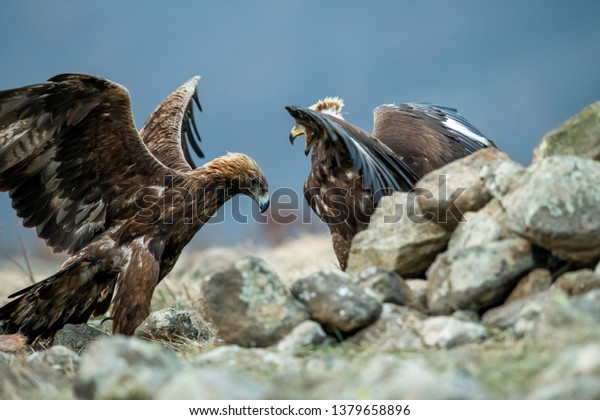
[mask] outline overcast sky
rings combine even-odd
[[[3,1],[0,19],[0,90],[41,81],[61,72],[84,72],[108,78],[126,86],[131,94],[134,117],[139,128],[162,99],[193,75],[200,74],[199,96],[205,111],[197,118],[207,158],[214,158],[228,151],[241,151],[254,157],[265,170],[272,188],[289,187],[300,193],[310,166],[301,146],[290,147],[287,136],[294,122],[284,109],[284,105],[310,105],[323,96],[338,95],[346,101],[346,119],[368,131],[372,129],[372,109],[383,103],[434,102],[458,108],[461,113],[517,161],[526,165],[540,136],[600,97],[600,2],[596,1],[385,1],[174,1]],[[225,214],[225,222],[207,227],[196,236],[202,243],[227,244],[252,239],[262,232],[256,224],[240,225]],[[13,252],[18,224],[6,194],[0,195],[0,259]],[[249,210],[250,200],[242,198],[233,203]],[[18,229],[30,245],[35,234]]]

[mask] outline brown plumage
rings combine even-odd
[[[425,174],[454,160],[467,155],[483,147],[496,146],[453,109],[436,105],[420,104],[382,105],[374,110],[374,129],[372,135],[345,121],[342,116],[343,101],[338,98],[326,98],[308,108],[296,107],[285,107],[297,123],[290,133],[290,142],[300,135],[306,135],[305,155],[312,151],[312,169],[304,185],[304,195],[312,209],[329,227],[335,252],[341,268],[345,270],[352,239],[359,232],[365,229],[380,198],[395,191],[408,191]]]
[[[0,191],[8,191],[14,208],[26,227],[36,227],[38,235],[55,251],[66,251],[71,255],[54,275],[12,295],[15,299],[0,309],[0,323],[5,333],[20,331],[31,340],[39,336],[50,337],[65,324],[86,322],[90,316],[105,314],[113,300],[114,333],[131,334],[149,313],[152,294],[157,284],[172,269],[184,246],[225,201],[239,193],[248,195],[258,202],[263,212],[268,207],[268,186],[263,172],[250,157],[240,154],[228,154],[194,169],[189,147],[199,151],[192,107],[199,78],[193,78],[166,99],[151,116],[139,134],[135,129],[127,90],[114,82],[88,75],[68,74],[54,77],[47,82],[0,92]]]

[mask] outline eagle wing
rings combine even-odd
[[[165,174],[171,171],[153,157],[139,137],[132,118],[129,94],[125,88],[108,80],[88,75],[65,74],[51,78],[48,82],[0,92],[0,191],[8,191],[14,208],[26,227],[36,227],[38,235],[55,251],[66,251],[72,254],[87,244],[98,234],[108,229],[118,221],[135,215],[136,207],[133,203],[136,192],[145,187],[160,186]]]
[[[389,190],[400,191],[410,190],[419,179],[405,162],[386,145],[362,129],[334,116],[306,108],[291,106],[286,108],[290,114],[299,123],[313,131],[313,138],[331,144],[332,156],[338,167],[342,167],[342,160],[349,156],[354,171],[362,175],[363,187],[371,189],[375,195],[373,201],[377,202],[384,192]]]
[[[165,99],[150,116],[140,131],[140,136],[152,154],[165,165],[175,170],[186,172],[196,168],[191,153],[191,148],[201,158],[205,157],[199,146],[201,139],[196,126],[193,109],[195,103],[199,110],[202,110],[197,93],[197,87],[200,77],[196,76],[188,81]]]
[[[381,140],[401,156],[405,157],[420,176],[427,172],[485,147],[495,147],[494,143],[490,140],[453,108],[438,105],[422,103],[407,103],[398,105],[381,105],[374,110],[374,125],[373,136]]]

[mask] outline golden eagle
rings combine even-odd
[[[26,227],[36,227],[38,235],[55,251],[67,251],[70,255],[55,275],[9,296],[15,299],[0,309],[0,323],[5,333],[20,331],[30,339],[50,337],[66,323],[85,323],[91,315],[105,314],[114,296],[113,333],[130,334],[149,314],[151,298],[156,286],[171,270],[184,247],[220,206],[236,194],[245,194],[253,198],[264,212],[269,204],[268,186],[264,175],[257,163],[246,155],[234,153],[215,159],[196,169],[191,158],[190,147],[201,155],[193,111],[194,101],[201,111],[196,89],[200,77],[194,77],[169,96],[153,113],[139,133],[135,129],[128,90],[118,84],[95,76],[63,73],[42,83],[0,92],[0,191],[8,191],[14,208]]]
[[[381,105],[374,110],[374,128],[371,134],[345,121],[342,115],[343,101],[338,98],[326,98],[307,108],[292,106],[285,107],[296,122],[289,136],[291,144],[300,134],[306,137],[305,155],[312,151],[312,169],[304,185],[304,195],[312,209],[329,226],[332,237],[333,246],[341,268],[345,269],[352,239],[357,232],[365,229],[380,198],[395,191],[409,191],[424,174],[485,147],[495,147],[492,141],[488,139],[454,109],[436,105],[410,103],[398,105]]]

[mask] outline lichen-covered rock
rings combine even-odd
[[[553,286],[562,289],[570,295],[580,295],[592,290],[600,287],[600,277],[595,274],[591,269],[582,269],[576,271],[568,272],[557,278]]]
[[[526,173],[526,168],[514,161],[506,160],[498,163],[497,165],[484,167],[480,174],[482,180],[485,187],[494,198],[499,199],[522,183],[524,180],[524,176]]]
[[[81,398],[88,399],[143,399],[152,398],[157,390],[170,378],[177,372],[183,368],[183,364],[172,351],[158,344],[143,340],[136,337],[116,336],[101,338],[92,343],[82,357],[74,388],[76,395]]]
[[[45,350],[32,353],[32,354],[27,357],[26,362],[29,366],[33,366],[52,369],[52,370],[66,374],[74,374],[78,369],[80,362],[80,356],[71,349],[61,345],[55,345]]]
[[[369,227],[355,236],[352,242],[348,263],[347,272],[357,274],[368,267],[375,266],[396,272],[404,277],[417,276],[423,273],[439,252],[443,251],[446,247],[450,234],[447,230],[423,215],[416,205],[414,194],[397,192],[390,196],[386,196],[381,199],[370,221]]]
[[[303,367],[300,359],[296,358],[291,355],[284,352],[273,351],[272,349],[258,348],[246,348],[235,345],[226,345],[204,353],[195,358],[192,362],[194,366],[203,367],[209,366],[216,367],[224,367],[239,370],[273,374],[278,372],[297,373]]]
[[[364,328],[350,338],[350,342],[361,345],[371,346],[378,349],[386,351],[393,350],[416,350],[424,348],[423,344],[419,336],[415,331],[416,326],[423,320],[427,318],[425,314],[414,309],[393,304],[385,303],[381,314],[377,321],[371,325]]]
[[[502,302],[513,288],[521,274],[533,268],[534,264],[531,247],[527,240],[519,239],[507,239],[479,246],[475,246],[463,249],[451,250],[439,255],[427,271],[427,277],[430,283],[428,293],[428,308],[432,313],[441,315],[450,313],[458,309],[480,310]]]
[[[550,271],[544,268],[536,268],[520,279],[516,286],[506,300],[505,303],[509,303],[515,300],[537,293],[542,292],[549,289],[553,280]]]
[[[507,214],[509,228],[520,235],[529,239],[532,243],[549,250],[557,257],[578,264],[588,264],[597,261],[600,257],[600,182],[600,162],[573,156],[556,156],[543,159],[529,167],[523,183],[500,199]]]
[[[416,296],[415,296],[410,288],[402,278],[394,272],[376,267],[371,267],[364,270],[358,275],[357,282],[364,289],[366,293],[373,297],[382,303],[393,303],[397,305],[413,307],[420,310],[425,308]]]
[[[247,347],[264,347],[275,343],[300,323],[308,318],[308,314],[302,305],[294,299],[278,277],[263,260],[253,257],[248,257],[235,262],[226,269],[210,275],[205,281],[202,286],[207,311],[218,332],[218,336],[227,342]]]
[[[476,212],[469,212],[465,213],[463,223],[460,223],[451,235],[448,245],[448,249],[452,250],[466,248],[473,246],[483,245],[492,242],[510,238],[515,238],[518,236],[510,230],[507,225],[507,215],[497,199],[492,199],[483,208]]]
[[[488,337],[489,335],[485,327],[478,323],[470,321],[461,320],[451,316],[436,316],[424,320],[418,325],[416,329],[422,340],[425,345],[430,347],[449,348],[472,342],[480,341]]]
[[[374,322],[381,312],[381,304],[374,298],[368,295],[361,287],[353,283],[350,275],[335,269],[317,272],[305,278],[297,280],[292,286],[291,290],[294,296],[305,305],[312,319],[322,325],[326,332],[337,332],[348,333],[353,332]]]
[[[81,353],[92,342],[100,337],[107,336],[107,334],[92,326],[87,324],[66,324],[63,328],[56,333],[52,342],[54,346],[64,346],[78,353]]]
[[[429,285],[428,281],[424,279],[406,279],[405,281],[406,285],[410,288],[412,293],[419,302],[422,308],[427,308],[427,293]]]
[[[214,333],[206,321],[195,311],[183,310],[179,310],[171,308],[167,308],[152,313],[135,331],[135,335],[141,338],[171,342],[186,339],[200,341],[207,341],[213,337]]]
[[[533,163],[537,162],[548,156],[561,155],[575,155],[586,158],[600,160],[600,102],[596,102],[583,109],[582,112],[566,121],[557,128],[548,133],[543,137],[533,153]]]
[[[583,345],[571,347],[564,351],[558,359],[534,379],[532,388],[527,397],[531,399],[575,399],[596,400],[600,399],[600,342],[594,342]]]
[[[315,347],[315,345],[327,342],[328,337],[320,324],[314,321],[307,320],[297,326],[287,335],[276,344],[277,351],[291,354],[295,354]]]
[[[458,223],[462,221],[465,213],[471,211],[476,211],[485,205],[492,197],[482,179],[481,174],[490,172],[503,161],[509,161],[509,156],[495,148],[485,148],[433,171],[427,174],[416,184],[417,198],[418,205],[423,212],[433,215],[433,221],[452,231]]]

